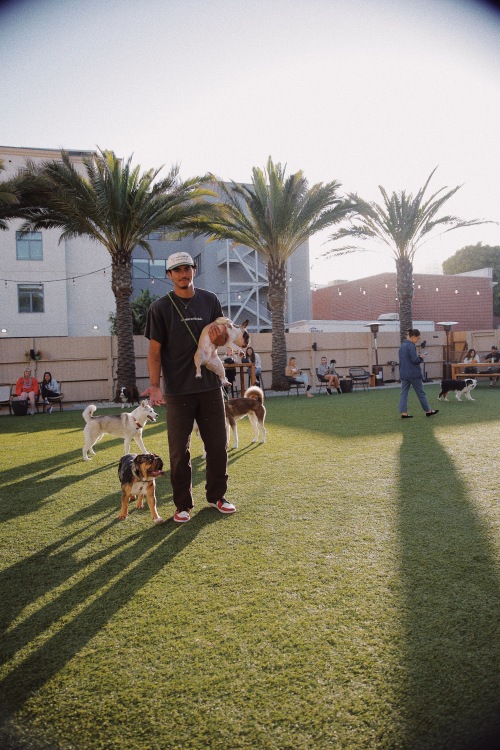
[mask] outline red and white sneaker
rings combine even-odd
[[[183,510],[181,511],[177,511],[174,513],[173,520],[178,523],[184,523],[189,521],[190,519],[190,514],[189,510]]]
[[[231,514],[236,512],[236,507],[225,499],[223,499],[216,501],[208,501],[208,504],[218,509],[221,513],[226,514]]]

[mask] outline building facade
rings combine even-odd
[[[133,298],[147,288],[151,294],[162,296],[173,288],[165,273],[165,261],[172,252],[187,251],[197,263],[196,285],[216,293],[220,300],[225,315],[238,324],[249,319],[249,331],[262,332],[271,331],[271,317],[268,305],[268,280],[266,266],[262,259],[255,251],[243,246],[233,247],[229,241],[206,242],[204,238],[189,237],[176,241],[164,241],[159,233],[149,237],[154,259],[150,259],[145,251],[139,248],[134,251],[133,262]],[[309,248],[306,242],[292,255],[287,264],[287,305],[285,315],[286,325],[290,326],[293,321],[311,316],[311,299],[309,275]]]
[[[71,336],[110,335],[109,316],[117,309],[111,287],[111,258],[103,246],[86,238],[77,238],[60,241],[60,230],[46,230],[22,235],[19,231],[22,220],[11,221],[8,230],[0,232],[0,256],[2,260],[2,272],[0,276],[0,337]],[[139,247],[133,254],[133,299],[145,288],[153,295],[162,296],[173,288],[165,273],[165,262],[170,254],[181,250],[189,252],[198,264],[197,285],[215,292],[220,298],[225,314],[238,323],[248,318],[250,331],[267,331],[271,329],[266,266],[254,251],[244,247],[232,247],[227,241],[207,243],[204,238],[187,237],[177,241],[165,241],[159,232],[149,237],[154,259]],[[309,274],[309,251],[307,242],[297,250],[287,264],[288,292],[286,323],[311,317],[311,300]],[[30,160],[36,163],[59,158],[60,150],[7,147],[0,147],[0,156],[6,168],[0,175],[0,180],[11,177]],[[68,151],[77,169],[92,152]]]
[[[457,321],[457,330],[485,330],[494,328],[493,307],[493,269],[483,269],[482,275],[476,271],[457,275],[414,274],[413,319],[431,321]],[[376,320],[381,315],[399,312],[395,273],[385,273],[352,281],[332,282],[332,284],[314,291],[312,304],[314,320]]]
[[[115,310],[114,296],[111,289],[111,258],[102,246],[85,238],[59,241],[61,231],[53,229],[21,235],[19,231],[22,220],[13,220],[6,231],[0,231],[0,255],[2,262],[0,277],[0,335],[4,337],[109,335],[109,314]],[[47,149],[0,147],[0,156],[7,171],[0,173],[0,180],[12,176],[25,165],[27,159],[37,163],[58,158],[60,151]],[[70,151],[70,158],[77,167],[90,152]]]

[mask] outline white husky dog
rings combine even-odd
[[[137,408],[131,412],[118,415],[109,415],[96,417],[92,416],[96,410],[96,405],[90,405],[83,411],[83,417],[86,423],[84,430],[83,460],[90,460],[88,453],[95,455],[93,447],[104,435],[108,434],[124,438],[124,454],[130,453],[130,445],[133,438],[136,442],[142,454],[148,453],[142,439],[143,428],[147,421],[155,422],[158,415],[152,408],[147,400],[143,400]]]

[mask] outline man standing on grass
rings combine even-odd
[[[170,256],[167,261],[167,274],[174,286],[174,290],[151,304],[148,314],[145,335],[149,340],[148,367],[150,385],[143,395],[149,395],[151,406],[166,404],[168,438],[173,499],[176,509],[173,518],[174,522],[183,523],[190,521],[190,512],[193,507],[190,443],[195,419],[206,450],[206,501],[224,514],[233,514],[237,509],[224,498],[227,488],[227,458],[225,412],[220,378],[203,366],[201,379],[195,379],[194,356],[202,329],[223,315],[220,302],[214,293],[193,287],[196,266],[189,253],[179,252]],[[215,346],[226,344],[226,335],[221,335],[218,324],[210,328],[210,339]],[[160,389],[160,375],[162,371],[166,401]]]
[[[401,386],[401,392],[399,404],[399,411],[403,419],[408,419],[413,417],[407,413],[408,394],[411,386],[413,388],[421,405],[427,416],[432,416],[438,413],[439,410],[432,410],[429,405],[425,391],[423,387],[423,376],[420,364],[424,362],[424,358],[418,355],[416,349],[416,345],[420,338],[420,331],[417,329],[409,329],[407,340],[402,343],[399,350],[399,363]]]

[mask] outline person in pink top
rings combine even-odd
[[[35,377],[32,376],[31,369],[27,368],[24,371],[24,375],[17,380],[16,385],[16,393],[20,401],[24,401],[28,400],[30,407],[28,413],[33,415],[35,412],[35,408],[39,393],[39,384]]]

